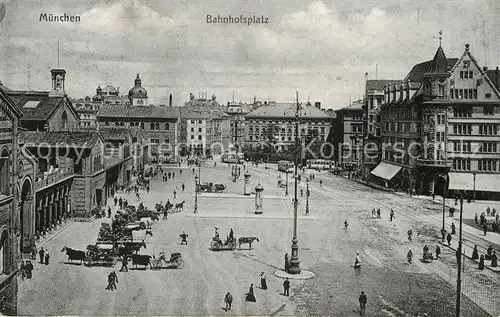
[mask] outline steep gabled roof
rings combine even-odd
[[[441,46],[439,46],[432,61],[430,70],[426,73],[442,74],[447,72],[449,66],[448,65],[448,61],[443,50]]]
[[[14,102],[19,109],[22,109],[23,115],[21,120],[47,121],[50,118],[65,100],[67,100],[69,108],[76,118],[80,118],[79,117],[72,105],[71,100],[65,96],[49,96],[49,92],[45,91],[8,91],[7,94]]]
[[[112,140],[127,141],[128,139],[131,135],[130,129],[116,128],[102,127],[100,130],[104,140]]]
[[[498,89],[496,90],[500,89],[500,70],[498,69],[494,70],[487,70],[486,73],[488,77],[496,88]]]
[[[431,60],[415,65],[407,75],[403,81],[406,82],[406,81],[413,82],[421,83],[423,79],[423,74],[428,73],[432,70],[434,60]],[[446,58],[447,64],[447,69],[449,69],[455,65],[458,60],[458,58]]]
[[[495,85],[489,77],[486,72],[479,64],[475,58],[470,52],[470,46],[469,44],[465,44],[465,48],[464,52],[460,58],[459,58],[449,72],[453,72],[460,64],[466,55],[467,56],[468,56],[472,62],[477,68],[486,81],[491,87],[492,89],[495,93],[498,98],[500,98],[500,93],[496,86]]]
[[[11,99],[0,90],[0,101],[2,101],[2,105],[7,108],[1,110],[11,119],[14,119],[15,116],[18,120],[20,118],[24,115],[23,114],[22,110],[19,109]]]

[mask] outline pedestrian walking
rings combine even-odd
[[[367,301],[367,297],[364,292],[365,291],[361,291],[361,293],[358,300],[359,300],[360,308],[360,314],[363,315],[365,314],[366,305]]]
[[[446,232],[446,231],[443,227],[441,230],[442,240],[443,244],[445,242]]]
[[[43,264],[44,260],[44,254],[45,252],[43,248],[44,247],[40,248],[39,254],[40,260],[40,264]]]
[[[114,197],[114,206],[118,206],[117,205],[118,200],[117,197]]]
[[[226,294],[224,299],[225,305],[225,309],[226,311],[231,310],[232,302],[233,299],[231,294],[229,293],[231,292],[227,292],[227,294]]]
[[[183,182],[181,187],[182,189],[183,192],[185,189],[185,185]]]
[[[486,220],[483,224],[483,231],[485,237],[487,233],[487,225]]]
[[[450,233],[448,233],[447,238],[448,246],[451,246],[451,243],[452,237]]]
[[[45,254],[45,265],[48,265],[49,263],[50,256],[48,251],[46,251]]]
[[[177,193],[175,189],[173,192],[174,199],[176,199],[176,195]]]
[[[407,260],[409,264],[413,264],[412,263],[413,254],[411,250],[409,250],[407,254]]]
[[[475,215],[475,224],[478,225],[479,225],[478,218],[478,216],[476,212]]]
[[[150,190],[149,184],[146,188],[147,193],[149,194]]]
[[[472,260],[478,260],[479,256],[478,254],[477,245],[475,245],[472,253]]]
[[[111,207],[108,207],[108,218],[111,218]]]
[[[436,246],[435,252],[436,254],[436,259],[440,259],[441,250],[439,246]]]
[[[34,243],[33,244],[31,256],[31,260],[35,260],[36,262],[37,249]]]
[[[493,251],[493,253],[491,257],[491,267],[498,267],[498,259],[496,255],[496,251]]]
[[[172,172],[172,178],[175,179],[175,174],[176,173]]]
[[[179,172],[180,174],[181,176],[182,174],[182,170],[181,168]],[[180,168],[180,164],[179,162],[179,166]]]
[[[451,225],[451,233],[452,235],[456,234],[456,228],[453,222]]]
[[[181,240],[182,238],[181,243],[181,245],[185,244],[186,245],[188,244],[187,240],[188,236],[183,230],[182,234],[180,234]]]
[[[479,260],[479,264],[478,269],[480,270],[484,270],[484,259],[485,261],[484,255],[481,255]]]
[[[116,290],[117,288],[116,283],[118,283],[118,279],[117,275],[115,271],[114,270],[111,274],[113,277],[113,285]]]
[[[114,283],[113,278],[114,278],[112,274],[113,273],[109,273],[107,280],[108,278],[108,284],[106,288],[108,290],[114,291],[113,286]]]
[[[26,266],[24,260],[23,260],[20,265],[20,270],[23,281],[24,280],[26,276]]]
[[[253,283],[251,283],[249,290],[248,294],[247,292],[246,300],[252,302],[256,302],[256,299],[254,293],[253,287]]]
[[[285,296],[289,296],[290,282],[288,278],[287,277],[283,283],[283,287],[284,291],[283,295]]]
[[[124,255],[122,258],[122,266],[120,270],[121,273],[123,271],[128,272],[128,261],[126,256]]]
[[[393,219],[395,219],[394,213],[393,209],[391,209],[390,214],[390,221],[391,223]]]
[[[380,219],[381,219],[381,211],[379,207],[377,210],[377,218]]]
[[[32,278],[32,272],[34,268],[32,263],[29,259],[26,264],[26,268],[25,266],[27,278],[30,279]]]
[[[261,272],[260,277],[261,283],[261,287],[263,290],[267,290],[267,283],[266,276],[264,272]]]
[[[287,254],[286,252],[285,257],[285,272],[288,272],[290,263],[289,262],[288,252]]]

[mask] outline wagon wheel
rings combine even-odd
[[[220,250],[222,246],[220,242],[218,241],[213,240],[210,245],[210,248],[215,251],[219,251]]]
[[[182,269],[184,267],[185,263],[183,259],[181,257],[179,260],[178,258],[176,265],[177,263],[176,268],[178,269]]]

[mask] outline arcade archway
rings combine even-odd
[[[23,183],[21,190],[20,201],[20,206],[19,210],[20,214],[20,222],[19,226],[21,239],[20,248],[21,253],[30,253],[32,248],[31,243],[34,237],[33,236],[33,200],[32,183],[30,179],[26,178]]]

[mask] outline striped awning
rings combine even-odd
[[[494,192],[500,192],[500,175],[498,174],[477,173],[474,181],[474,177],[473,173],[467,172],[469,173],[449,173],[449,183],[448,190],[470,190]]]

